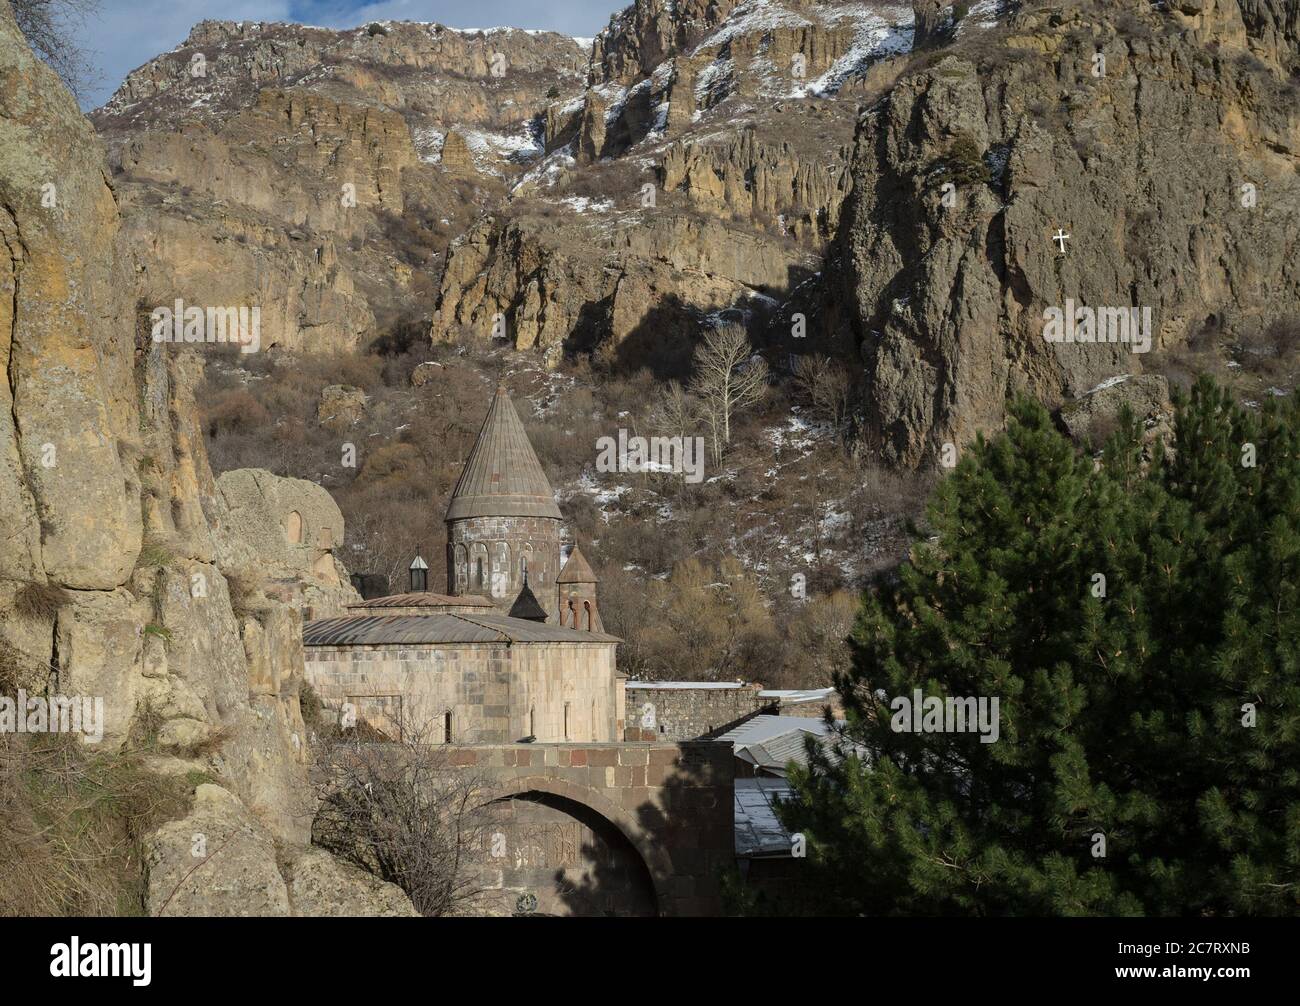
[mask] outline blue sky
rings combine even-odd
[[[591,36],[607,24],[610,14],[631,2],[626,0],[369,0],[115,0],[100,0],[101,12],[78,29],[84,45],[91,52],[100,78],[88,91],[84,104],[88,109],[103,104],[130,71],[182,42],[193,25],[204,19],[243,20],[281,20],[328,27],[352,27],[376,19],[434,21],[460,28],[507,26],[553,30],[577,36]]]

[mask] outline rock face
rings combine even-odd
[[[507,30],[465,33],[434,24],[377,23],[344,32],[273,23],[206,21],[180,46],[135,71],[93,119],[107,142],[129,239],[140,252],[147,306],[170,305],[177,298],[201,306],[259,306],[262,347],[321,352],[351,351],[397,321],[429,316],[430,271],[449,238],[478,214],[481,203],[499,198],[503,177],[518,170],[512,159],[532,146],[548,91],[572,94],[586,71],[587,54],[572,38]]]
[[[0,0],[0,223],[6,253],[0,259],[0,346],[8,376],[0,418],[0,501],[8,532],[0,541],[0,640],[16,682],[32,691],[104,699],[104,751],[116,751],[131,737],[177,771],[202,773],[218,783],[202,786],[192,813],[239,831],[235,847],[248,853],[212,863],[206,900],[188,907],[222,914],[283,908],[283,878],[247,864],[275,842],[297,849],[308,843],[313,809],[306,800],[306,743],[297,694],[303,679],[300,616],[292,607],[264,595],[264,579],[244,580],[238,559],[249,548],[229,531],[236,522],[211,475],[191,398],[203,348],[155,343],[136,313],[135,267],[96,136],[65,88],[29,50],[5,0]],[[155,837],[157,878],[148,908],[157,912],[169,872],[190,850],[192,828],[167,826]],[[33,591],[54,600],[32,605]]]
[[[435,341],[467,333],[485,339],[506,335],[519,349],[536,348],[553,364],[566,352],[598,351],[634,367],[646,363],[662,374],[679,372],[703,327],[723,316],[748,319],[755,330],[818,272],[847,195],[856,97],[910,46],[913,16],[908,5],[759,0],[740,3],[673,3],[645,0],[614,16],[594,44],[589,88],[580,100],[550,106],[545,133],[548,156],[523,179],[511,199],[452,243],[441,277],[432,328]]]
[[[1054,405],[1082,395],[1113,376],[1142,372],[1144,358],[1132,342],[1062,343],[1045,339],[1048,308],[1150,308],[1151,349],[1175,346],[1206,322],[1238,333],[1296,312],[1300,301],[1300,178],[1300,106],[1295,85],[1297,25],[1294,6],[1283,0],[1195,0],[1158,10],[1145,3],[1027,3],[1003,25],[981,33],[959,24],[955,41],[897,83],[884,102],[865,111],[859,123],[852,175],[833,264],[831,295],[863,357],[866,444],[888,463],[926,464],[942,446],[1000,426],[1007,394],[1023,389]]]
[[[366,395],[360,388],[344,385],[331,385],[323,388],[318,406],[318,422],[323,426],[336,432],[343,432],[363,418],[366,410]]]
[[[914,14],[908,3],[824,0],[641,0],[614,16],[587,53],[574,39],[505,29],[464,33],[437,25],[379,22],[345,32],[269,23],[203,22],[181,46],[135,71],[94,119],[109,145],[115,186],[146,277],[142,306],[260,307],[260,347],[327,352],[352,351],[395,325],[431,319],[431,338],[506,338],[554,363],[566,352],[599,351],[670,373],[689,357],[701,328],[722,316],[749,319],[757,329],[819,270],[848,190],[856,102],[875,93],[910,47]]]
[[[732,0],[636,0],[633,5],[612,15],[608,27],[596,38],[592,56],[592,83],[634,82],[651,73],[670,56],[690,48],[721,23],[736,6]]]
[[[198,785],[192,809],[186,818],[164,825],[150,838],[148,859],[149,877],[149,900],[155,915],[198,916],[289,916],[290,908],[287,887],[277,867],[275,846],[271,837],[232,794],[217,785]]]
[[[565,349],[588,349],[602,342],[617,352],[658,355],[682,344],[696,328],[695,311],[721,311],[748,297],[784,290],[793,277],[809,277],[816,268],[816,258],[798,249],[763,240],[746,231],[694,214],[666,212],[642,217],[638,227],[619,227],[598,212],[561,227],[547,226],[546,218],[485,219],[471,231],[444,273],[435,330],[440,334],[461,330],[490,339],[495,319],[505,319],[506,331],[518,349],[540,348],[548,362],[555,363]]]
[[[265,590],[298,609],[304,619],[329,617],[345,613],[347,606],[361,600],[351,585],[347,571],[335,554],[344,541],[344,517],[329,492],[317,484],[299,479],[281,477],[260,469],[238,469],[223,473],[216,481],[216,488],[225,507],[224,526],[229,544],[226,562],[247,578],[266,580]]]
[[[1173,431],[1173,411],[1166,379],[1158,375],[1150,374],[1133,377],[1125,375],[1115,378],[1069,402],[1061,410],[1061,420],[1070,436],[1078,442],[1100,447],[1115,425],[1125,407],[1129,408],[1137,420],[1142,423],[1149,439],[1170,437]]]
[[[273,836],[229,792],[216,785],[199,784],[189,816],[161,827],[148,842],[149,900],[158,916],[299,916],[328,917],[419,916],[401,889],[342,863],[319,848],[295,852],[282,868]]]
[[[347,865],[320,849],[311,849],[302,853],[288,867],[288,894],[294,915],[320,917],[419,917],[407,896],[395,885],[381,881],[363,871]]]

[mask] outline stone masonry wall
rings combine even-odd
[[[626,686],[626,719],[625,738],[630,741],[681,741],[717,735],[761,712],[772,710],[772,702],[759,698],[760,684],[737,685],[733,688],[653,688],[629,681]]]
[[[501,813],[494,820],[501,830],[489,836],[481,861],[486,885],[494,892],[495,914],[518,912],[522,897],[535,896],[538,911],[548,914],[638,914],[647,909],[646,893],[632,874],[643,862],[653,891],[650,907],[662,916],[717,915],[721,910],[718,876],[734,863],[733,756],[729,745],[709,741],[678,743],[503,745],[457,747],[451,753],[451,763],[482,774],[498,806],[526,801],[528,813]],[[632,849],[609,851],[628,842]]]
[[[558,606],[555,582],[559,572],[560,542],[560,521],[545,517],[473,517],[448,524],[448,593],[454,595],[472,594],[490,598],[506,614],[522,588],[523,578],[522,558],[527,557],[529,585],[547,612],[552,625],[557,621]],[[476,561],[479,557],[483,559],[484,584],[479,584]]]
[[[358,716],[397,737],[402,722],[432,722],[434,742],[442,742],[446,712],[452,713],[452,743],[501,743],[519,741],[531,735],[541,742],[578,741],[608,741],[616,739],[618,679],[614,676],[614,643],[522,643],[516,642],[426,646],[305,646],[307,680],[327,704],[354,703]]]

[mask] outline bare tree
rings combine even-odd
[[[33,49],[60,77],[76,97],[82,98],[90,85],[94,83],[92,66],[87,52],[75,41],[76,27],[98,12],[100,0],[11,0],[11,6],[18,26]]]
[[[669,437],[688,437],[698,418],[697,404],[677,380],[673,380],[661,388],[651,410],[649,426],[656,434]]]
[[[848,416],[852,385],[848,369],[841,363],[820,355],[798,357],[795,364],[794,375],[796,384],[812,405],[815,411],[833,424],[837,430],[841,429]]]
[[[423,916],[471,914],[483,899],[479,862],[488,820],[486,806],[487,787],[482,777],[469,769],[451,766],[446,747],[436,742],[431,719],[403,721],[399,741],[385,740],[363,721],[322,741],[316,764],[316,794],[320,801],[313,827],[313,842],[341,858],[403,889]]]
[[[730,444],[732,419],[735,414],[757,403],[766,392],[768,381],[768,368],[765,360],[754,354],[746,331],[742,326],[731,324],[709,331],[694,356],[694,374],[690,388],[701,403],[702,415],[711,430],[715,463],[720,462],[725,447]]]
[[[425,549],[425,543],[417,540],[408,522],[396,520],[391,508],[382,512],[367,509],[350,516],[345,528],[346,549],[343,559],[350,572],[380,574],[386,578],[391,594],[403,593],[409,591],[409,568],[417,552]],[[438,554],[428,550],[421,555],[430,565],[428,583],[435,592],[443,590],[434,570],[441,568]]]

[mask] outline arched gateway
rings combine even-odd
[[[494,913],[696,916],[717,914],[721,909],[718,876],[735,863],[733,804],[733,757],[730,744],[707,741],[682,742],[479,745],[458,746],[450,752],[450,764],[472,771],[482,780],[483,802],[489,814],[478,863],[484,888],[498,893]]]
[[[534,914],[596,916],[655,916],[669,900],[662,886],[674,875],[670,853],[645,837],[632,816],[591,788],[541,776],[518,779],[494,790],[487,805],[489,816],[484,862],[490,885],[501,892],[499,912],[518,912],[522,907]]]

